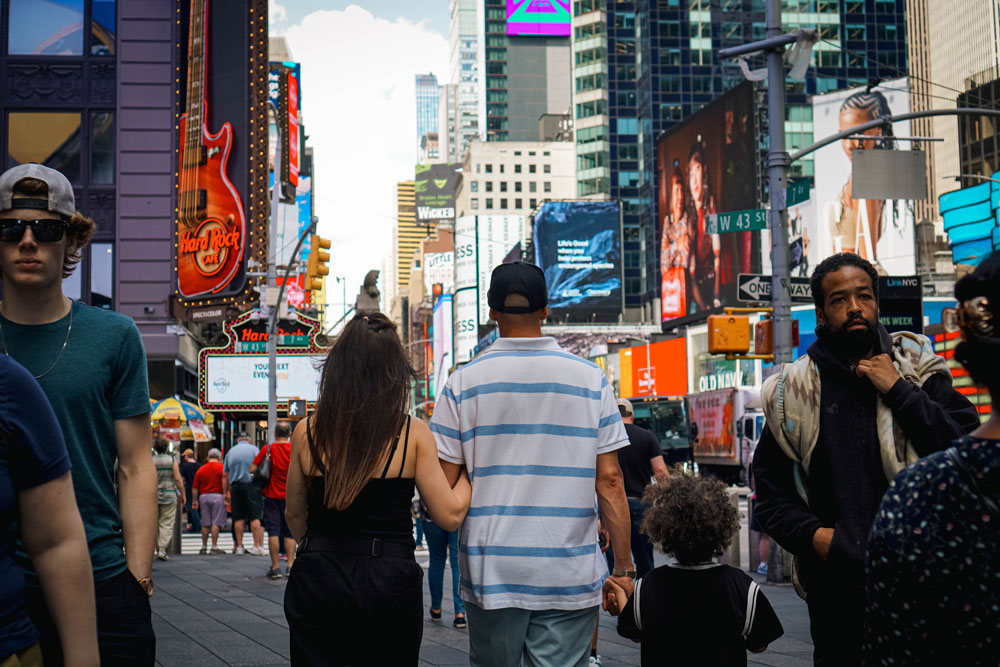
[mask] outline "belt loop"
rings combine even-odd
[[[372,546],[371,555],[374,557],[380,557],[382,554],[382,541],[377,538],[373,538],[372,542]]]

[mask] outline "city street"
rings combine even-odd
[[[267,557],[182,555],[165,562],[156,561],[154,568],[155,593],[152,599],[153,621],[157,637],[157,664],[165,666],[202,667],[229,665],[289,665],[288,631],[282,607],[285,579],[271,581],[264,576],[267,566]],[[785,634],[763,654],[748,654],[748,664],[794,667],[810,666],[812,648],[805,605],[789,586],[762,585],[762,590],[771,602],[785,629]],[[449,596],[445,595],[442,623],[433,623],[426,617],[421,652],[421,666],[468,665],[468,631],[452,628],[453,609]],[[640,664],[639,645],[617,635],[613,618],[602,612],[598,648],[604,667]],[[417,552],[418,561],[426,568],[426,552]],[[429,600],[425,577],[424,601]],[[764,577],[753,575],[762,584]],[[664,562],[661,553],[656,562]]]

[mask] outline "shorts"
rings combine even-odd
[[[282,539],[293,539],[285,519],[285,508],[286,502],[284,498],[278,499],[263,496],[263,507],[262,524],[270,537],[279,537]]]
[[[222,494],[216,493],[208,493],[199,495],[199,508],[202,526],[224,526],[226,522],[226,508]]]
[[[261,492],[251,482],[234,482],[231,487],[231,507],[234,521],[246,520],[252,522],[261,518],[262,508]]]

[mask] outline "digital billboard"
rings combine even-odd
[[[455,253],[454,257],[453,334],[453,350],[455,363],[467,362],[472,358],[478,338],[478,302],[476,253],[476,216],[463,216],[456,220],[454,232]]]
[[[478,295],[478,325],[483,326],[490,324],[487,294],[493,269],[504,262],[507,256],[521,240],[524,234],[524,215],[488,215],[486,216],[477,216],[476,233],[476,252]]]
[[[697,319],[713,308],[736,305],[737,278],[739,273],[757,273],[760,267],[760,232],[706,233],[706,223],[713,214],[757,208],[756,177],[758,165],[752,85],[748,82],[734,88],[663,135],[657,145],[658,213],[660,223],[661,319],[665,322],[684,317]]]
[[[433,347],[434,395],[438,396],[442,388],[446,385],[450,369],[454,362],[453,353],[453,298],[451,294],[443,294],[433,306]]]
[[[416,220],[418,224],[428,225],[446,221],[450,222],[455,220],[455,193],[459,177],[461,163],[443,163],[439,164],[416,164],[414,186],[415,194]]]
[[[866,140],[846,139],[828,145],[816,151],[814,161],[817,177],[812,196],[815,208],[815,227],[811,236],[815,254],[811,254],[810,261],[814,263],[838,252],[855,252],[873,263],[882,275],[913,275],[916,271],[913,201],[901,200],[856,199],[852,197],[852,155],[854,150],[891,149],[898,146],[894,136],[911,136],[910,123],[905,121],[886,127],[875,128],[863,133],[883,138]],[[883,82],[869,91],[864,88],[848,89],[815,96],[812,105],[814,136],[820,138],[884,116],[902,114],[910,111],[907,79]]]
[[[546,36],[569,36],[571,32],[572,16],[570,0],[507,0],[507,26],[506,35],[511,36],[525,35]]]
[[[621,233],[621,209],[618,201],[558,201],[545,203],[534,216],[533,235],[536,264],[544,271],[548,290],[548,304],[550,320],[562,322],[618,322],[623,307]]]

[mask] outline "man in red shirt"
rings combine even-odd
[[[283,577],[278,565],[279,547],[279,538],[283,540],[287,557],[286,576],[294,562],[296,544],[288,528],[285,517],[286,482],[290,458],[290,439],[293,427],[287,422],[279,422],[275,427],[275,442],[261,449],[249,468],[252,475],[270,452],[270,482],[263,490],[263,509],[262,522],[268,533],[268,543],[271,562],[271,567],[267,574],[268,578],[277,579]]]
[[[203,545],[199,553],[204,554],[210,553],[207,545],[209,532],[211,530],[212,544],[210,554],[225,554],[224,550],[218,548],[218,539],[220,528],[226,523],[226,509],[222,490],[223,465],[221,461],[221,451],[215,447],[208,451],[208,462],[200,467],[195,475],[192,487],[193,495],[192,508],[200,511],[202,521],[201,530]]]

